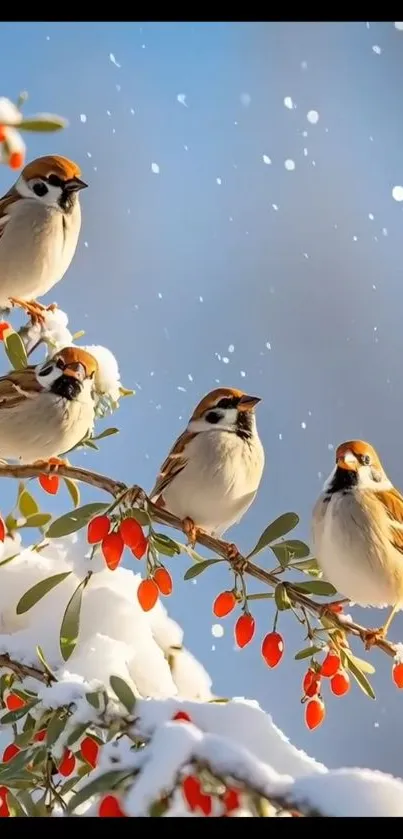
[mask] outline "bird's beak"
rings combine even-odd
[[[243,395],[240,399],[237,407],[239,411],[249,411],[253,409],[255,405],[256,405],[261,401],[260,397],[251,396],[247,395]]]
[[[346,452],[338,456],[336,463],[337,463],[337,467],[346,470],[357,471],[358,467],[358,462],[355,456],[350,452]]]
[[[66,181],[65,185],[65,189],[70,192],[72,192],[87,188],[89,185],[79,178],[75,177]]]

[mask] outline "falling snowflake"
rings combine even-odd
[[[151,167],[152,172],[155,174],[159,174],[160,172],[160,168],[158,164],[154,162],[152,162]]]
[[[86,114],[80,114],[80,119],[81,123],[86,123],[87,119],[87,118]]]
[[[265,154],[263,156],[263,161],[266,165],[270,165],[272,162],[269,156]]]
[[[395,201],[399,202],[403,201],[403,187],[401,186],[394,186],[392,190],[392,197],[393,197]]]
[[[308,122],[314,125],[315,124],[319,121],[319,113],[315,110],[310,110],[307,114],[307,118]]]
[[[286,159],[284,163],[285,168],[287,171],[291,171],[295,170],[295,162],[291,159]]]
[[[284,97],[283,103],[286,108],[292,110],[294,106],[292,98],[289,96],[285,96],[287,97]]]
[[[117,62],[115,57],[113,53],[110,53],[109,56],[110,61],[118,68],[121,68],[121,65]]]
[[[182,93],[178,93],[176,99],[177,97],[177,101],[185,107],[188,107],[186,100],[186,94]]]

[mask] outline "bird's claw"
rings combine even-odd
[[[10,297],[9,300],[13,306],[17,306],[25,310],[30,317],[32,324],[39,324],[43,325],[45,322],[45,317],[44,313],[49,311],[53,312],[58,308],[56,303],[45,306],[37,301],[27,301],[17,297]]]
[[[342,612],[344,604],[350,602],[348,599],[344,598],[343,599],[334,601],[327,603],[323,604],[320,608],[319,614],[319,618],[325,617],[327,616],[331,617]]]
[[[241,575],[246,571],[247,567],[247,563],[243,556],[240,553],[237,547],[233,542],[227,546],[226,552],[227,554],[227,558],[231,564],[233,570]]]
[[[56,474],[58,470],[59,466],[69,466],[68,461],[60,458],[52,457],[47,460],[43,459],[39,459],[33,463],[33,466],[43,468],[44,474]]]
[[[182,521],[182,527],[184,532],[188,539],[188,543],[191,548],[194,548],[197,540],[198,530],[199,530],[192,519],[186,516]]]

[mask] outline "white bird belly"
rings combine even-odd
[[[190,517],[201,529],[218,536],[240,519],[253,501],[262,476],[264,461],[263,448],[259,439],[253,438],[250,445],[242,441],[235,434],[213,430],[199,434],[189,442],[186,454],[189,460],[184,468],[163,491],[163,496],[167,509],[180,518]]]
[[[347,494],[333,497],[326,505],[326,511],[315,540],[316,557],[325,577],[340,593],[359,605],[364,606],[383,607],[396,604],[403,596],[403,557],[391,546],[384,544],[377,534],[373,534],[374,538],[370,538],[371,531],[366,513],[362,506],[357,503],[352,496]]]

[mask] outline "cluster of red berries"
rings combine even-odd
[[[340,657],[336,651],[331,649],[326,655],[321,665],[310,666],[305,674],[302,685],[303,691],[303,695],[302,702],[305,703],[305,722],[308,728],[312,730],[320,726],[323,722],[325,718],[326,712],[325,704],[321,695],[321,682],[322,678],[329,679],[329,684],[331,692],[336,696],[340,697],[346,695],[349,691],[351,686],[349,674],[342,666]]]
[[[267,634],[262,641],[261,652],[263,659],[270,668],[276,667],[282,658],[284,653],[284,641],[282,636],[278,633],[274,631]],[[250,612],[244,609],[243,613],[237,620],[235,624],[234,631],[235,640],[238,647],[243,648],[253,639],[255,632],[255,621]],[[217,595],[213,604],[213,612],[216,617],[223,618],[230,614],[239,602],[239,598],[233,590],[231,591],[224,591]]]

